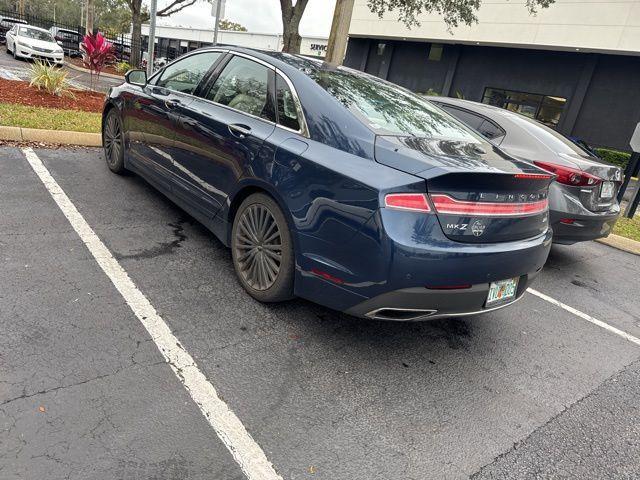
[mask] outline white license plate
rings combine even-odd
[[[605,198],[608,199],[613,197],[614,195],[614,182],[606,181],[604,181],[601,186],[601,190],[600,194],[601,198]]]
[[[495,304],[507,302],[515,298],[516,292],[517,292],[518,278],[509,279],[493,282],[490,285],[486,303],[487,308],[488,307]]]

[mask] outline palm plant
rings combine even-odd
[[[114,47],[112,43],[106,40],[102,34],[98,32],[99,33],[86,35],[80,45],[83,64],[91,71],[91,89],[93,89],[94,75],[99,79],[101,72],[108,64],[113,63],[116,59],[114,52]]]
[[[53,95],[75,97],[70,90],[70,86],[67,80],[68,71],[58,68],[48,63],[43,63],[37,59],[32,65],[30,69],[30,86],[34,86],[40,90],[44,90]]]

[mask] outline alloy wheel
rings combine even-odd
[[[104,136],[104,145],[107,161],[111,167],[117,166],[122,150],[122,139],[120,123],[118,118],[114,113],[108,116],[105,127]]]
[[[271,211],[264,204],[252,204],[243,211],[239,220],[234,242],[239,270],[245,282],[255,290],[263,291],[268,289],[276,282],[282,263],[282,239],[278,225]]]

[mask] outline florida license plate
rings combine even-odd
[[[486,303],[487,307],[498,304],[507,302],[514,299],[517,291],[518,278],[509,279],[493,282],[490,285]]]
[[[601,198],[608,199],[612,198],[614,195],[614,182],[607,181],[603,181],[601,186],[601,190],[600,194]]]

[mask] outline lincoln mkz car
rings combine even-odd
[[[417,320],[484,313],[510,304],[522,296],[547,259],[553,235],[548,224],[548,190],[554,176],[526,162],[513,159],[447,113],[406,90],[366,74],[283,53],[212,47],[185,54],[147,79],[142,70],[129,71],[124,84],[111,90],[103,112],[103,139],[107,165],[114,173],[136,172],[212,231],[230,250],[239,282],[252,297],[262,302],[276,302],[298,296],[355,316],[389,320]]]
[[[488,138],[505,152],[517,158],[532,162],[541,168],[555,174],[556,178],[550,189],[550,223],[554,233],[553,243],[568,244],[605,237],[611,233],[620,213],[620,207],[616,197],[623,178],[622,169],[604,162],[593,153],[545,125],[522,115],[489,105],[454,98],[436,98],[432,101]]]

